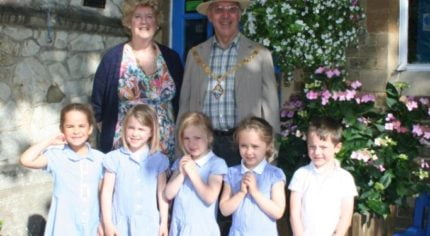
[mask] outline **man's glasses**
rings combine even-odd
[[[240,8],[237,6],[228,6],[224,7],[220,6],[216,6],[212,8],[212,11],[216,14],[221,14],[225,13],[232,14],[236,14],[240,12]]]

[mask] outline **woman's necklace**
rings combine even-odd
[[[237,70],[238,70],[248,63],[258,54],[259,50],[258,46],[257,48],[256,48],[250,52],[251,53],[227,71],[222,74],[215,74],[210,68],[203,60],[195,48],[192,49],[192,54],[197,64],[201,66],[206,75],[210,78],[215,79],[217,83],[212,90],[212,94],[218,99],[224,94],[224,89],[221,84],[221,82],[229,76],[235,74]]]

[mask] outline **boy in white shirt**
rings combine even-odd
[[[290,204],[290,221],[294,236],[318,236],[345,235],[350,225],[353,212],[354,202],[354,197],[357,196],[357,192],[353,177],[349,172],[341,168],[339,163],[335,158],[336,153],[341,149],[342,128],[340,124],[329,118],[319,118],[311,121],[307,134],[307,139],[308,155],[311,159],[311,163],[298,169],[294,174],[289,186],[291,191]]]

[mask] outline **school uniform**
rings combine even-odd
[[[43,154],[47,159],[47,165],[45,170],[53,176],[53,191],[50,209],[44,235],[49,236],[57,235],[72,236],[78,235],[83,236],[92,236],[97,235],[97,228],[100,223],[99,206],[99,200],[98,196],[99,190],[99,185],[103,176],[102,162],[105,156],[102,152],[92,149],[89,144],[86,144],[88,148],[88,154],[85,156],[80,156],[73,151],[68,145],[61,146],[57,146],[47,149]]]
[[[166,156],[159,152],[150,154],[148,148],[144,152],[136,155],[123,148],[108,153],[103,165],[108,172],[115,174],[115,181],[112,208],[112,221],[116,228],[122,236],[131,235],[158,235],[160,222],[160,216],[157,205],[157,181],[159,174],[167,170],[169,166],[169,162]]]
[[[173,207],[172,218],[169,235],[172,236],[199,236],[203,235],[208,236],[216,236],[220,235],[219,227],[216,221],[216,217],[218,206],[218,202],[216,201],[211,204],[206,204],[198,195],[190,179],[186,177],[183,184],[175,198]],[[223,175],[227,173],[227,166],[224,160],[215,155],[211,150],[208,154],[195,161],[198,171],[203,182],[207,183],[210,176],[213,175]],[[173,171],[178,170],[180,158],[174,162],[172,169]]]
[[[249,236],[258,236],[262,235],[273,236],[278,235],[276,224],[276,220],[270,217],[263,212],[249,193],[248,193],[233,214],[232,225],[230,229],[229,236],[240,236],[244,235]],[[246,172],[251,171],[255,175],[258,189],[265,197],[270,198],[273,185],[281,181],[286,182],[286,177],[284,173],[281,169],[270,164],[266,160],[262,160],[252,171],[245,167],[243,163],[229,168],[228,173],[224,178],[225,183],[229,185],[233,194],[235,194],[240,191],[241,183],[243,177]]]
[[[309,236],[328,236],[333,235],[340,216],[342,199],[346,197],[357,196],[357,190],[352,175],[347,171],[341,168],[337,160],[334,170],[326,172],[319,171],[312,162],[305,166],[298,169],[294,174],[288,188],[292,191],[294,191],[301,195],[301,217],[304,230],[304,235]]]

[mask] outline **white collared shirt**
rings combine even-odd
[[[212,151],[209,151],[208,153],[201,157],[196,160],[195,159],[195,163],[201,168],[204,164],[206,164],[209,159],[214,155]]]
[[[312,162],[311,163],[298,169],[294,174],[288,188],[292,191],[294,191],[301,195],[301,217],[304,228],[304,236],[329,236],[333,234],[340,217],[342,200],[348,197],[357,196],[357,190],[352,175],[347,171],[341,168],[338,161],[335,163],[335,167],[329,170],[324,171],[318,170]]]

